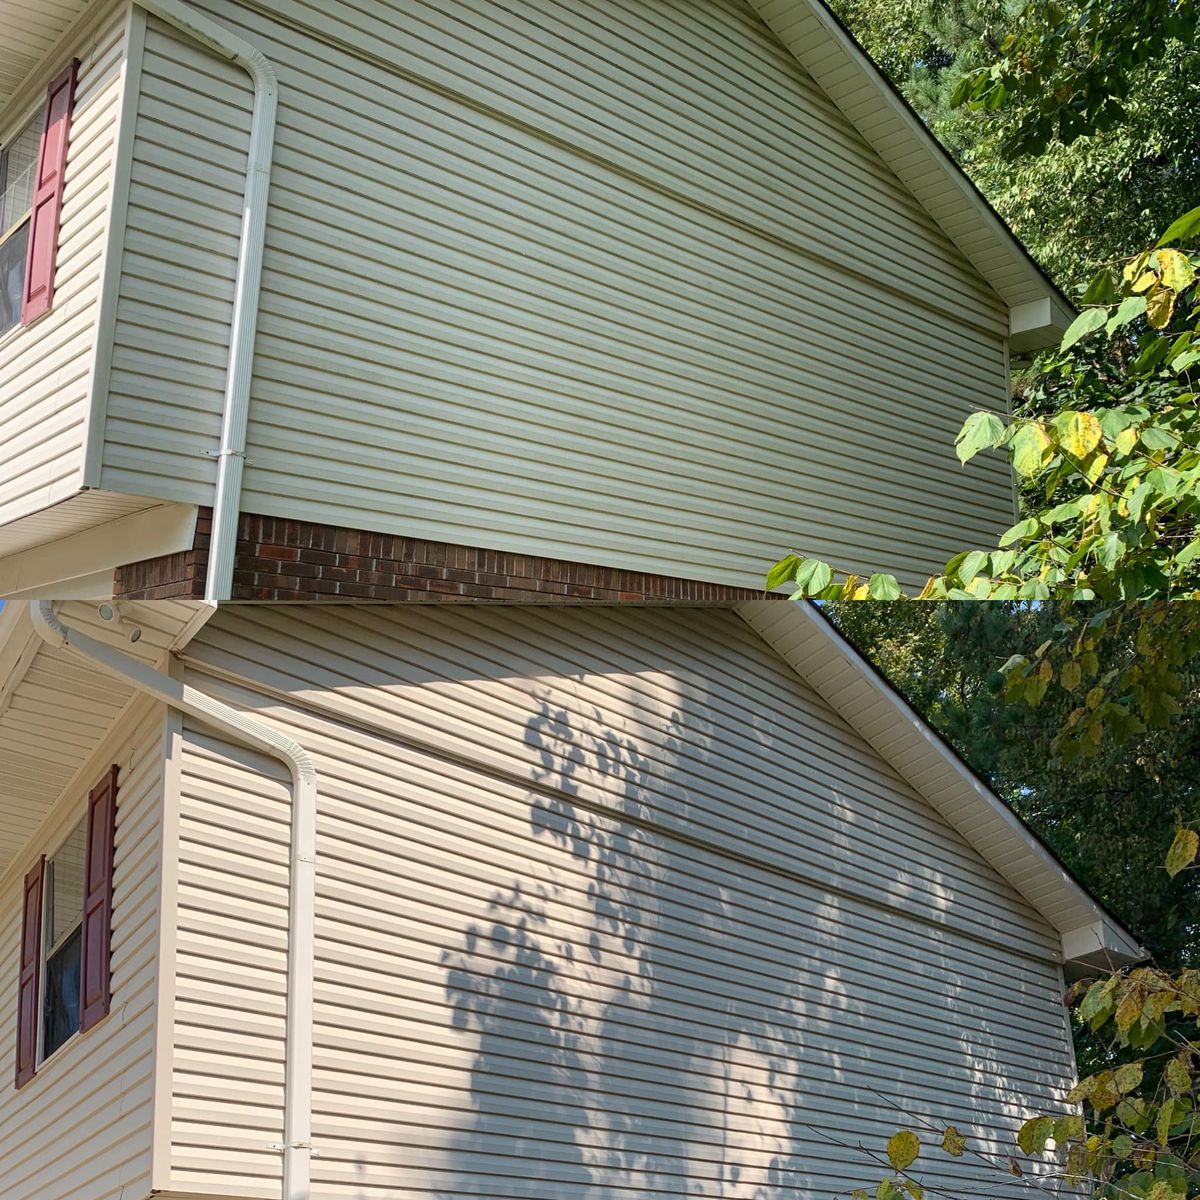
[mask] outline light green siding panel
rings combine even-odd
[[[103,487],[163,499],[200,502],[210,499],[219,438],[240,227],[251,97],[246,75],[151,18],[147,26],[129,190],[128,214],[113,344],[102,473]]]
[[[0,337],[0,524],[5,524],[65,499],[81,487],[84,431],[96,342],[96,320],[102,260],[113,185],[113,167],[125,42],[125,11],[115,2],[85,38],[65,49],[63,63],[47,67],[47,83],[74,53],[80,64],[65,176],[53,307],[30,328],[16,327]]]
[[[964,545],[986,545],[1013,520],[1011,480],[999,460],[960,469],[951,445],[973,408],[1005,408],[1004,306],[752,12],[735,0],[595,0],[511,7],[475,0],[316,5],[288,0],[265,6],[209,0],[208,9],[265,52],[280,76],[280,102],[251,402],[243,510],[740,584],[760,584],[765,566],[792,544],[861,570],[889,566],[914,583]],[[148,39],[106,456],[106,485],[202,503],[211,499],[249,83],[158,33]],[[169,137],[191,90],[199,95],[184,140]]]

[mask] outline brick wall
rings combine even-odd
[[[239,523],[233,585],[233,599],[264,601],[341,601],[554,603],[729,604],[762,597],[762,592],[670,577],[291,520],[242,514]],[[193,549],[120,567],[115,574],[114,591],[119,599],[199,598],[203,596],[211,523],[211,510],[201,510]]]

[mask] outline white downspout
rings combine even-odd
[[[244,464],[250,390],[262,268],[268,196],[278,93],[276,76],[268,60],[257,48],[178,0],[134,0],[141,7],[221,56],[232,61],[250,74],[254,93],[239,253],[237,265],[217,478],[214,494],[212,528],[205,591],[206,602],[213,603],[230,598]]]
[[[292,794],[287,957],[283,1170],[282,1200],[311,1200],[311,1102],[313,1059],[313,1024],[317,775],[308,751],[289,737],[122,652],[66,626],[55,613],[51,601],[39,600],[31,604],[30,613],[35,632],[50,646],[67,649],[145,693],[246,745],[286,763],[292,775]]]

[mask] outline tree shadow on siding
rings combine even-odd
[[[936,1012],[905,1014],[905,964],[837,897],[801,885],[722,863],[718,847],[661,833],[663,771],[704,729],[682,688],[653,759],[598,710],[583,717],[546,692],[524,728],[542,763],[538,788],[529,795],[529,869],[491,896],[486,919],[470,924],[460,947],[442,955],[455,1030],[470,1036],[469,1111],[449,1111],[437,1192],[447,1199],[478,1195],[569,1198],[703,1195],[735,1200],[834,1195],[878,1180],[882,1172],[860,1147],[879,1148],[913,1110],[970,1129],[977,1109],[1006,1112],[1005,1084],[991,1063],[993,1013],[982,1012],[969,1037]],[[948,1013],[974,1004],[935,943],[922,969],[936,978]],[[975,1185],[951,1167],[961,1197],[1029,1194],[975,1170]],[[940,1073],[955,1074],[964,1102],[947,1109],[937,1095]],[[672,829],[687,829],[686,777],[683,800],[671,810]],[[832,961],[834,946],[860,955],[848,966]],[[828,956],[800,955],[805,943],[829,949]],[[608,812],[596,806],[602,781]]]

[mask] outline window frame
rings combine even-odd
[[[45,131],[44,100],[30,102],[21,110],[21,114],[0,127],[0,156],[7,151],[27,128],[37,125],[40,119],[42,127],[38,130],[39,150],[35,163],[35,173],[40,155],[41,139]],[[0,246],[4,245],[23,227],[29,228],[33,214],[32,197],[31,193],[31,204],[21,217],[5,230],[0,230]],[[6,343],[24,325],[19,318],[9,329],[0,330],[0,346]],[[25,275],[28,270],[28,261],[22,268],[22,291],[25,284]]]
[[[80,1011],[76,1018],[76,1028],[50,1054],[45,1053],[46,1013],[45,1002],[48,991],[49,964],[53,954],[78,932],[81,938],[86,904],[86,862],[88,815],[85,806],[79,819],[70,827],[51,852],[46,852],[43,871],[42,920],[42,933],[38,967],[39,979],[39,1001],[37,1007],[37,1028],[35,1072],[39,1071],[82,1035],[82,998],[83,966],[81,954],[79,972]],[[54,862],[71,838],[82,828],[84,845],[83,874],[79,918],[53,946],[47,940],[51,930],[52,879]]]

